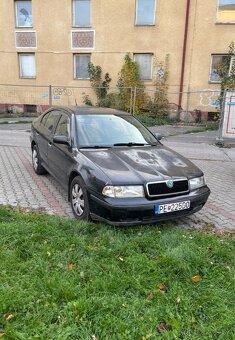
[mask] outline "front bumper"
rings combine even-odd
[[[91,219],[118,226],[126,226],[148,224],[156,223],[160,221],[164,221],[174,219],[192,214],[200,210],[206,202],[210,194],[210,190],[207,185],[188,194],[175,197],[153,200],[149,200],[145,198],[127,199],[120,199],[99,197],[93,194],[89,194],[89,200],[91,215]],[[190,209],[178,211],[157,215],[154,214],[154,206],[161,204],[175,203],[190,200]]]

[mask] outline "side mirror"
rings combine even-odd
[[[157,140],[160,141],[162,139],[162,135],[160,133],[156,133],[154,134]]]
[[[69,146],[70,144],[67,137],[65,136],[54,136],[53,141],[55,143]]]

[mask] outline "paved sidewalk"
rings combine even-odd
[[[164,142],[164,144],[190,159],[203,170],[207,183],[211,190],[211,194],[207,203],[201,211],[187,218],[185,218],[180,222],[186,225],[192,227],[208,226],[229,231],[235,231],[235,210],[234,206],[235,198],[235,148],[229,149],[223,148],[219,148],[213,145],[209,145],[204,143],[178,143],[168,138]]]
[[[29,132],[25,131],[0,130],[0,204],[6,205],[17,206],[27,209],[43,211],[49,214],[54,214],[71,218],[73,217],[70,205],[67,201],[67,194],[53,178],[49,175],[39,176],[34,173],[31,163],[31,151],[29,145]],[[194,215],[179,220],[179,225],[194,228],[208,227],[228,231],[235,230],[235,210],[234,206],[235,198],[235,148],[218,148],[209,141],[208,143],[200,143],[196,134],[193,134],[190,139],[184,140],[182,135],[175,137],[167,137],[163,139],[163,143],[178,152],[189,158],[203,170],[208,184],[211,190],[211,195],[205,207],[199,212]]]

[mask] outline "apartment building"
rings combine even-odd
[[[213,110],[213,92],[220,89],[220,81],[218,73],[218,66],[226,56],[229,44],[235,39],[235,0],[91,0],[0,0],[0,84],[25,85],[41,85],[45,84],[82,87],[86,88],[90,86],[87,66],[90,61],[96,65],[100,65],[103,71],[109,73],[112,79],[111,86],[116,86],[119,72],[123,64],[126,53],[130,53],[132,57],[139,65],[141,78],[147,90],[154,88],[154,84],[159,74],[159,70],[156,60],[163,61],[169,55],[169,89],[171,101],[184,109],[187,104],[188,95],[178,93],[192,91],[190,105],[191,110],[198,109]],[[211,91],[207,97],[203,91]],[[200,95],[192,94],[200,90]]]

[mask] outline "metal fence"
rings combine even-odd
[[[177,87],[176,89],[169,88],[167,92],[167,100],[168,114],[170,118],[184,121],[189,123],[192,122],[200,122],[204,120],[212,120],[216,118],[219,106],[220,90],[212,89],[188,89],[181,92],[177,91]],[[140,111],[148,110],[148,104],[152,104],[154,109],[154,103],[161,108],[161,103],[158,103],[163,100],[161,90],[157,90],[153,86],[145,87],[144,92],[147,97],[143,107],[140,107]],[[144,89],[135,88],[133,98],[134,96],[134,111],[136,111],[136,102],[139,95]],[[182,97],[181,107],[178,105],[180,93]]]
[[[102,97],[103,88],[69,86],[49,85],[20,85],[0,84],[0,111],[20,111],[31,110],[36,107],[39,112],[43,111],[48,106],[66,105],[78,106],[88,104],[112,107],[130,111],[131,113],[142,112],[151,112],[151,107],[157,106],[162,99],[160,91],[153,86],[145,86],[145,88],[124,88],[110,87],[107,92],[109,95],[97,100],[97,94]],[[209,119],[213,119],[215,113],[219,104],[218,99],[220,94],[220,90],[210,89],[188,89],[181,92],[182,98],[182,106],[179,108],[178,104],[180,92],[178,90],[179,86],[168,87],[167,96],[168,113],[170,118],[174,119],[176,118],[186,122],[198,122]]]

